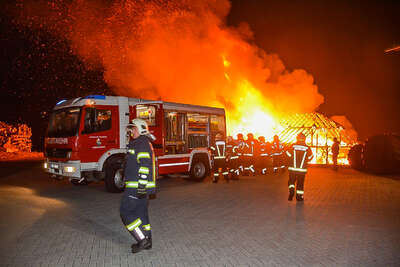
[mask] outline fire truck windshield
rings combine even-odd
[[[53,111],[53,112],[50,116],[47,137],[66,137],[75,136],[77,133],[80,119],[81,109],[75,107],[73,108],[69,108],[57,110]]]

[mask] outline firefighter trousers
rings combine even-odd
[[[241,153],[241,155],[239,155],[239,157],[237,161],[239,173],[243,173],[244,171],[244,157]]]
[[[269,160],[269,156],[265,155],[267,156],[261,156],[257,157],[256,162],[257,162],[256,167],[257,171],[261,173],[262,174],[267,174],[267,169]]]
[[[337,162],[338,156],[337,154],[333,154],[332,156],[333,164],[333,169],[335,170],[339,169],[338,168]]]
[[[149,220],[148,210],[148,206],[149,202],[147,197],[143,198],[138,198],[133,190],[127,188],[124,192],[123,196],[121,200],[120,211],[120,216],[125,226],[129,232],[135,239],[137,241],[143,240],[145,238],[151,238],[151,228]]]
[[[279,170],[279,169],[283,169],[285,166],[284,160],[283,159],[283,155],[281,154],[276,154],[272,156],[273,158],[273,171],[275,172]]]
[[[295,191],[295,187],[296,189],[296,197],[299,198],[303,198],[304,192],[304,187],[305,173],[301,172],[289,171],[289,179],[288,183],[289,191],[290,195],[293,195]]]
[[[218,182],[220,171],[223,176],[227,181],[229,177],[228,178],[229,173],[227,167],[227,163],[225,158],[221,158],[223,159],[214,159],[213,172],[213,180],[214,182]]]
[[[238,179],[240,171],[239,168],[239,156],[234,156],[230,158],[228,162],[228,168],[232,178],[234,179]]]
[[[254,174],[255,174],[255,168],[254,166],[255,160],[254,156],[249,156],[245,155],[244,158],[244,171],[245,175]]]

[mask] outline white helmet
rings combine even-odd
[[[138,130],[140,135],[145,135],[149,133],[148,125],[147,125],[146,121],[137,118],[132,120],[132,124],[129,126],[133,126],[137,127]]]
[[[147,125],[146,121],[145,121],[141,119],[136,118],[134,119],[133,119],[131,124],[127,125],[129,126],[133,126],[137,128],[139,132],[140,135],[144,135],[147,136],[153,140],[155,140],[156,139],[154,135],[152,135],[149,131],[148,125]]]

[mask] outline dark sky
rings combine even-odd
[[[400,132],[400,52],[390,53],[384,53],[384,50],[395,45],[400,45],[400,1],[323,1],[319,0],[305,1],[293,1],[283,0],[267,1],[245,0],[233,0],[228,22],[235,25],[242,21],[247,22],[253,30],[256,44],[268,52],[278,54],[285,63],[289,69],[300,68],[304,69],[313,75],[321,93],[325,96],[325,103],[320,106],[319,111],[329,115],[346,115],[353,124],[363,140],[369,135],[386,132]]]
[[[255,35],[254,42],[269,53],[277,53],[289,69],[301,68],[313,75],[318,86],[326,100],[318,110],[328,115],[346,115],[360,134],[361,140],[372,134],[388,132],[400,132],[400,52],[384,53],[384,49],[400,44],[400,1],[324,1],[320,0],[302,1],[277,0],[273,1],[249,0],[233,0],[231,13],[228,18],[228,25],[236,25],[242,22],[248,22]],[[102,69],[87,69],[77,57],[71,54],[65,41],[56,39],[44,31],[21,30],[12,23],[6,9],[0,9],[0,121],[13,122],[27,122],[33,127],[35,148],[40,150],[42,135],[46,126],[46,116],[42,116],[41,111],[50,110],[59,99],[79,96],[91,93],[101,93],[112,94],[102,79]]]

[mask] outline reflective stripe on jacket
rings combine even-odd
[[[305,144],[300,143],[296,143],[292,145],[291,145],[289,149],[285,152],[290,159],[288,169],[290,171],[298,172],[302,172],[306,173],[307,171],[307,164],[313,157],[313,155],[311,149]]]
[[[217,140],[215,143],[215,145],[211,147],[213,157],[215,158],[213,159],[222,159],[226,158],[226,145],[225,141],[221,140]]]
[[[149,138],[143,135],[142,135],[137,138],[129,142],[128,147],[125,169],[125,184],[126,188],[130,188],[135,190],[139,184],[145,185],[146,190],[148,194],[155,194],[156,180],[155,157],[152,145]]]

